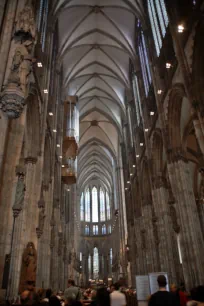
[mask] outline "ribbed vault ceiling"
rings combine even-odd
[[[59,49],[58,58],[59,64],[63,66],[64,80],[64,89],[67,94],[72,95],[77,95],[79,99],[80,121],[80,150],[78,162],[78,183],[81,188],[93,180],[100,180],[107,188],[111,190],[113,183],[113,171],[111,170],[118,156],[118,151],[121,134],[121,123],[125,116],[125,95],[130,89],[129,69],[130,65],[130,58],[135,63],[135,39],[136,17],[143,21],[143,14],[142,1],[137,0],[57,0],[53,10],[53,15],[58,18],[59,38]]]

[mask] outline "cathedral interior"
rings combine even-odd
[[[106,282],[124,277],[128,286],[135,288],[135,277],[153,272],[167,272],[170,283],[184,282],[187,289],[204,283],[204,64],[204,0],[0,0],[0,235],[0,296],[14,298],[29,285],[39,288],[52,288],[56,290],[65,290],[68,278],[74,279],[78,285],[85,286],[90,282]]]

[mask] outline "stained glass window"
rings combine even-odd
[[[107,220],[110,220],[111,218],[111,213],[110,204],[110,200],[108,192],[106,192],[106,202],[107,216]]]
[[[85,235],[89,235],[90,233],[90,229],[88,225],[86,225],[85,228]]]
[[[80,205],[80,213],[81,221],[84,221],[84,193],[81,194]]]
[[[165,37],[166,33],[166,29],[169,23],[168,15],[166,7],[164,0],[148,0],[148,12],[150,20],[153,35],[157,56],[161,55],[160,54],[160,50],[162,46],[162,38]]]
[[[90,222],[90,193],[89,188],[86,192],[85,197],[85,220],[86,222]]]
[[[42,18],[43,8],[44,4],[44,0],[40,0],[40,4],[38,18],[38,23],[37,28],[39,32],[40,30]]]
[[[133,85],[133,89],[135,104],[136,110],[137,124],[139,125],[140,123],[141,113],[142,115],[141,110],[141,102],[139,89],[137,76],[134,73],[133,77],[133,81],[132,79]]]
[[[98,225],[93,225],[93,235],[98,235]]]
[[[92,264],[91,255],[89,255],[88,260],[88,267],[89,275],[89,279],[91,279],[92,275],[91,276],[92,272]]]
[[[113,259],[113,255],[112,248],[110,250],[110,265],[112,266]]]
[[[98,192],[96,187],[95,186],[92,190],[92,222],[98,222]]]
[[[96,279],[98,278],[99,274],[99,257],[98,250],[95,246],[94,250],[93,261],[93,278]]]
[[[132,131],[133,126],[131,118],[131,109],[129,105],[127,110],[128,114],[128,122],[129,126],[130,134],[131,145],[133,146],[133,129]]]
[[[111,225],[109,225],[108,228],[108,233],[111,234],[112,230]]]
[[[102,227],[102,235],[106,235],[106,226],[105,223]]]
[[[143,32],[141,29],[141,33],[140,33],[138,45],[139,45],[138,50],[139,48],[139,56],[141,65],[142,73],[146,96],[148,96],[149,90],[152,80],[150,71],[150,67],[147,52],[147,48]],[[140,110],[141,112],[141,109]]]
[[[105,199],[104,190],[103,192],[102,188],[100,188],[100,221],[104,221],[106,220],[105,211]]]
[[[48,11],[48,0],[45,0],[44,12],[43,17],[43,21],[41,35],[42,33],[41,38],[42,49],[44,52],[45,45],[45,41],[47,29],[47,25]]]

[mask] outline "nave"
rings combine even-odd
[[[183,285],[188,293],[193,288],[204,283],[204,158],[203,86],[204,82],[203,38],[204,32],[204,0],[1,0],[0,9],[0,192],[0,297],[13,302],[23,292],[31,287],[35,290],[52,288],[53,292],[64,291],[69,277],[80,287],[113,283],[123,278],[126,288],[137,289],[139,276],[149,280],[152,274],[165,274],[170,284]]]

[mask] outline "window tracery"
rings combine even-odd
[[[102,235],[106,235],[106,226],[105,223],[102,227]]]
[[[148,12],[154,40],[157,56],[161,55],[160,54],[160,50],[162,46],[162,39],[165,37],[166,33],[166,29],[168,26],[169,22],[168,15],[166,7],[164,0],[148,0]]]
[[[84,193],[81,194],[80,205],[80,215],[81,221],[84,221]]]
[[[103,192],[102,188],[100,188],[100,221],[104,221],[106,220],[105,211],[105,199],[104,190]]]
[[[92,192],[92,222],[98,222],[98,192],[96,187],[93,187]]]
[[[85,220],[86,222],[90,222],[90,191],[89,188],[86,192],[85,199]]]
[[[96,279],[98,278],[99,272],[99,257],[98,248],[95,247],[94,249],[93,260],[93,278]]]
[[[85,223],[82,232],[86,235],[105,235],[111,233],[106,223],[111,219],[111,208],[110,197],[108,191],[101,186],[95,185],[96,186],[86,188],[81,194],[79,206],[80,206],[80,220]],[[90,227],[87,223],[94,223]],[[100,225],[96,223],[104,222]]]

